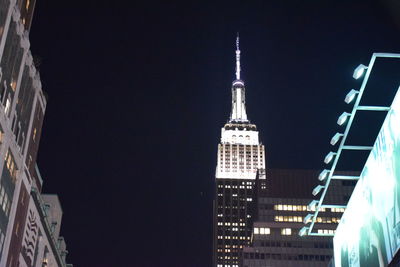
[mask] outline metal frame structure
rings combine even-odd
[[[354,98],[352,96],[348,97],[351,94],[357,94],[353,108],[351,113],[344,112],[338,119],[338,125],[344,125],[346,120],[348,120],[347,125],[343,134],[339,133],[335,134],[330,143],[334,145],[341,139],[337,152],[329,152],[324,161],[327,165],[333,160],[332,164],[330,169],[324,169],[319,176],[319,180],[322,181],[326,180],[325,185],[318,185],[313,191],[313,195],[316,196],[322,190],[323,190],[319,200],[313,200],[309,205],[309,207],[316,207],[314,214],[309,214],[311,218],[310,226],[304,226],[298,234],[302,236],[306,234],[312,236],[332,236],[335,234],[325,234],[312,232],[314,226],[319,212],[321,208],[344,208],[347,206],[333,205],[323,205],[323,201],[329,187],[331,180],[337,179],[344,180],[358,180],[359,176],[355,176],[333,175],[341,154],[343,150],[371,150],[373,146],[363,146],[345,145],[346,140],[354,119],[355,115],[357,111],[389,111],[391,107],[367,106],[361,106],[359,105],[373,67],[377,58],[400,58],[400,54],[388,53],[374,53],[371,58],[369,65],[367,66],[362,65],[358,66],[354,73],[353,77],[357,79],[360,75],[359,74],[360,69],[366,70],[364,78],[359,91],[351,90],[344,101],[348,104],[350,104]],[[308,225],[309,220],[303,222]]]

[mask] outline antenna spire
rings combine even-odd
[[[240,57],[239,40],[239,32],[237,33],[236,44],[236,80],[240,80]]]
[[[232,122],[248,122],[245,105],[245,90],[244,83],[240,78],[240,60],[239,37],[239,33],[237,34],[236,43],[236,80],[233,81],[232,86],[232,110],[230,120]]]

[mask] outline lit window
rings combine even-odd
[[[291,235],[292,233],[291,228],[284,228],[282,229],[281,230],[281,234],[284,235]]]
[[[33,136],[33,140],[35,140],[36,136],[37,129],[35,128],[34,127]]]
[[[12,178],[13,178],[13,182],[15,182],[16,176],[16,172],[17,170],[15,162],[13,156],[12,156],[10,151],[8,150],[5,157],[6,166],[9,171]]]
[[[15,93],[17,83],[16,82],[14,79],[10,84],[10,86]],[[23,22],[25,25],[24,21]]]
[[[0,252],[2,250],[4,242],[5,236],[2,232],[0,235]]]
[[[333,235],[335,232],[335,230],[322,229],[318,229],[318,233],[321,234],[328,234]]]
[[[270,228],[260,228],[260,234],[263,235],[269,235],[270,233]]]
[[[11,102],[9,96],[6,101],[5,109],[4,110],[6,115],[8,116],[8,115],[10,108]]]

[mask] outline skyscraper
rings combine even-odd
[[[64,239],[59,235],[62,215],[61,205],[56,195],[43,195],[41,191],[43,182],[36,161],[45,109],[47,104],[47,100],[43,91],[39,73],[30,50],[29,32],[33,15],[35,0],[0,0],[0,160],[0,213],[0,266],[14,267],[21,266],[50,266],[67,267],[65,259],[67,252]]]
[[[254,210],[253,233],[251,240],[251,245],[243,248],[240,262],[240,266],[245,267],[265,266],[284,267],[318,267],[327,266],[333,254],[332,236],[299,236],[300,229],[304,226],[303,222],[311,220],[308,214],[314,213],[316,204],[311,193],[311,189],[318,185],[318,178],[319,171],[313,170],[279,169],[268,169],[266,172],[260,168],[256,186],[256,209]],[[335,180],[330,184],[334,190],[328,191],[325,199],[334,206],[321,208],[315,226],[316,231],[320,234],[332,235],[335,230],[344,210],[344,204],[351,194],[354,186],[354,181],[348,180]],[[354,172],[337,172],[343,175],[358,175]],[[259,185],[263,180],[264,184]],[[260,179],[265,176],[264,180]]]
[[[236,44],[236,78],[232,84],[232,108],[229,120],[221,130],[221,138],[218,148],[215,188],[214,215],[214,240],[213,263],[214,267],[237,267],[239,264],[240,249],[249,244],[252,232],[252,209],[254,209],[255,193],[255,181],[258,168],[265,168],[265,152],[264,147],[260,141],[256,125],[251,123],[247,116],[245,101],[245,86],[243,81],[240,76],[241,69],[240,62],[239,36],[237,37]]]

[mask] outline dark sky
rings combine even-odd
[[[120,266],[205,267],[211,265],[213,183],[220,130],[230,114],[231,83],[234,78],[234,48],[236,32],[240,30],[242,57],[242,76],[246,83],[248,115],[258,127],[267,151],[267,166],[271,168],[290,168],[319,169],[323,167],[323,158],[330,148],[329,141],[337,129],[336,118],[346,107],[342,100],[349,89],[358,87],[360,83],[352,78],[353,69],[360,63],[368,64],[372,52],[400,52],[400,30],[397,18],[391,15],[400,13],[392,1],[330,1],[185,1],[179,2],[155,1],[50,1],[38,0],[30,37],[33,54],[42,58],[41,73],[43,88],[49,95],[38,162],[44,181],[44,192],[59,194],[64,212],[62,232],[67,242],[69,253],[68,260],[76,266],[91,267]],[[393,86],[383,86],[378,79],[378,95],[388,95]],[[389,68],[382,67],[384,75],[398,75]]]

